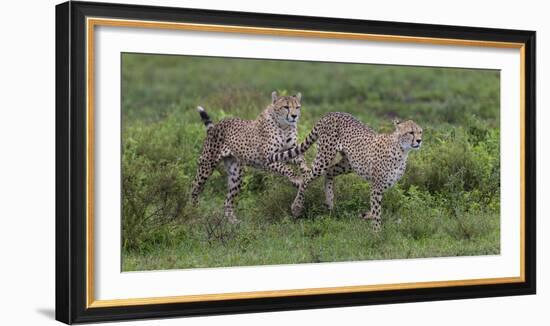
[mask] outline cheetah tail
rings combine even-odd
[[[268,158],[269,163],[276,162],[287,161],[296,157],[306,152],[310,148],[313,143],[315,143],[318,138],[317,126],[315,126],[306,138],[305,141],[294,147],[285,151],[277,153],[271,154]]]
[[[199,106],[197,108],[198,113],[199,112],[201,119],[203,122],[207,130],[207,131],[213,127],[214,125],[210,117],[207,113],[203,107]]]

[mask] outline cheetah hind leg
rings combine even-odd
[[[291,206],[291,210],[292,216],[296,218],[300,216],[302,212],[304,204],[303,202],[304,201],[297,198],[296,197]]]
[[[325,204],[328,209],[332,210],[334,206],[334,179],[336,176],[346,174],[352,171],[352,169],[346,156],[342,155],[342,159],[337,163],[331,166],[327,171],[325,177]]]
[[[309,183],[318,177],[326,174],[328,167],[329,163],[336,157],[337,151],[332,148],[330,144],[319,144],[318,151],[317,155],[313,163],[312,167],[311,172],[307,174],[304,178],[302,186],[298,190],[296,197],[292,204],[291,209],[292,215],[297,218],[301,213],[304,207],[305,196],[305,192],[307,187]]]
[[[198,205],[198,198],[204,187],[204,185],[207,180],[213,172],[217,162],[215,161],[209,161],[208,158],[201,157],[198,168],[197,173],[193,182],[191,196],[191,203],[194,207]]]
[[[236,224],[240,222],[235,215],[234,210],[234,200],[240,190],[242,183],[242,168],[237,161],[233,158],[226,158],[224,161],[227,173],[227,178],[228,192],[224,204],[224,216],[230,224]]]

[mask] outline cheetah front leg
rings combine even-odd
[[[228,192],[224,204],[224,215],[230,224],[235,224],[239,222],[235,215],[234,210],[234,199],[238,194],[240,190],[242,183],[242,168],[240,164],[233,158],[225,158],[224,161],[227,173],[227,178]]]
[[[266,169],[267,169],[281,175],[288,177],[294,186],[298,188],[298,193],[296,198],[292,206],[291,205],[292,215],[295,217],[299,216],[301,212],[301,206],[295,206],[296,201],[299,195],[305,191],[305,187],[310,177],[311,172],[307,173],[303,178],[298,177],[294,172],[291,167],[287,164],[279,162],[274,162],[266,165]]]
[[[373,183],[371,191],[370,206],[370,211],[365,213],[361,213],[361,217],[367,220],[372,220],[373,231],[377,232],[381,230],[381,204],[383,193],[386,188],[379,183]]]
[[[310,169],[303,155],[301,155],[295,158],[290,161],[293,164],[298,165],[299,168],[302,175],[303,176],[304,176],[310,173],[311,170]]]
[[[325,177],[325,203],[328,209],[332,210],[334,206],[334,191],[333,193],[334,178],[339,175],[346,174],[352,171],[351,166],[346,156],[342,154],[342,159],[337,163],[331,166],[327,171]]]
[[[296,175],[294,171],[292,170],[291,166],[286,163],[278,162],[273,162],[265,165],[264,168],[267,170],[283,176],[287,177],[294,186],[298,188],[302,185],[302,178]]]

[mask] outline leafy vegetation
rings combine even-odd
[[[123,201],[122,231],[123,271],[141,270],[273,264],[448,256],[498,254],[500,250],[499,71],[441,68],[233,59],[179,56],[122,54],[123,155],[122,159]],[[296,191],[284,178],[251,168],[247,169],[237,207],[240,225],[229,225],[223,218],[223,200],[226,193],[226,175],[221,166],[208,181],[198,206],[193,208],[188,202],[190,189],[205,135],[205,130],[195,109],[197,105],[204,105],[215,121],[234,116],[253,120],[269,102],[272,89],[288,94],[300,91],[303,95],[299,138],[303,140],[315,122],[327,111],[346,111],[377,130],[387,132],[392,130],[391,118],[412,119],[424,128],[423,147],[410,154],[406,173],[400,182],[387,192],[383,200],[383,229],[378,235],[371,231],[369,223],[357,218],[361,212],[368,210],[369,184],[355,175],[337,177],[335,187],[335,209],[331,214],[323,207],[323,180],[314,181],[307,193],[305,216],[296,220],[290,216],[290,206]],[[310,162],[316,151],[311,149],[306,155]]]

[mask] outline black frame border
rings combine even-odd
[[[532,31],[360,20],[192,9],[69,1],[56,6],[56,289],[56,319],[67,324],[77,323],[167,317],[260,312],[410,302],[536,294],[536,114],[535,69],[536,47],[536,32]],[[473,40],[523,43],[525,47],[525,227],[525,281],[517,283],[366,292],[198,302],[159,304],[99,308],[86,308],[86,112],[86,16],[124,19],[147,20],[294,29]]]

